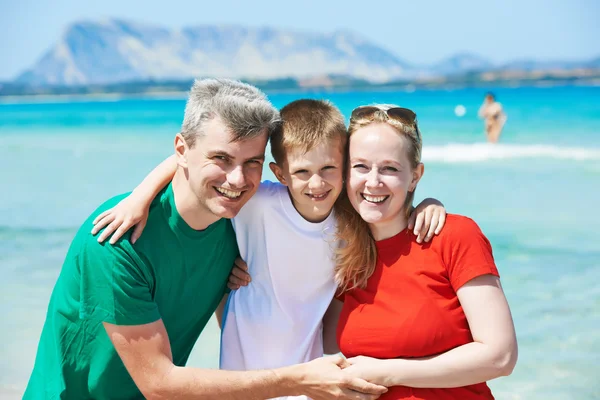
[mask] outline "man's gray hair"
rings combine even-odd
[[[255,137],[266,131],[270,135],[279,124],[280,120],[278,111],[268,100],[265,94],[254,86],[237,81],[225,79],[202,79],[194,82],[186,105],[184,119],[181,130],[181,134],[188,146],[193,147],[198,136],[204,135],[203,124],[219,116],[233,136],[233,141],[243,140]]]

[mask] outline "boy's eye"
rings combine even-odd
[[[217,155],[212,158],[220,161],[227,161],[227,157],[222,155]]]
[[[297,170],[294,174],[301,174],[309,172],[307,171],[309,170],[302,169],[301,170]]]
[[[250,160],[246,163],[253,165],[254,166],[262,166],[263,162],[260,160],[254,159],[256,160]]]
[[[329,170],[336,169],[336,167],[334,166],[326,166],[321,169],[323,170]]]

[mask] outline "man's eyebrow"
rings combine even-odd
[[[208,156],[224,156],[231,159],[235,159],[236,158],[232,155],[223,150],[214,150],[209,152],[208,151]],[[247,160],[264,160],[265,158],[265,153],[261,153],[254,156],[247,158]]]
[[[265,159],[265,155],[266,154],[263,153],[259,154],[255,156],[249,158],[247,159],[254,160],[263,160]]]
[[[221,156],[225,156],[229,158],[234,158],[232,155],[223,150],[212,150],[214,151],[209,151],[207,154],[210,156],[215,156],[219,155]]]

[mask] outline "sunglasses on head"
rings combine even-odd
[[[418,135],[420,135],[417,124],[417,117],[415,112],[407,108],[397,107],[390,108],[386,110],[375,106],[362,106],[356,108],[352,111],[350,119],[353,120],[353,119],[372,118],[376,112],[385,112],[389,118],[393,119],[405,124],[414,125]]]
[[[377,112],[385,112],[388,116],[388,117],[400,120],[402,122],[413,124],[416,120],[416,114],[412,110],[405,108],[400,107],[396,107],[390,108],[386,110],[375,106],[362,106],[355,108],[352,112],[351,117],[352,119],[361,118],[367,118],[371,116]]]

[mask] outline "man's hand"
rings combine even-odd
[[[295,377],[298,381],[300,392],[299,394],[303,394],[315,400],[337,399],[354,400],[371,400],[376,399],[382,394],[387,392],[387,388],[382,386],[371,383],[359,377],[352,376],[351,374],[344,373],[343,368],[349,365],[345,359],[339,355],[335,355],[316,359],[310,362],[290,367],[295,369]]]
[[[251,278],[248,272],[248,267],[246,263],[239,257],[234,261],[234,265],[230,274],[227,286],[230,290],[234,290],[238,289],[242,286],[247,286],[251,279]]]

